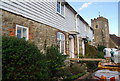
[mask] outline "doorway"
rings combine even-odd
[[[69,38],[69,50],[70,58],[74,58],[74,37],[70,35]]]

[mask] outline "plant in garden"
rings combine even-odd
[[[99,52],[98,57],[99,58],[104,58],[104,51],[103,53],[104,48],[107,48],[105,46],[101,45],[100,44],[97,48]]]
[[[2,59],[3,67],[2,65],[3,75],[3,80],[26,80],[24,81],[33,80],[41,80],[43,81],[48,78],[48,71],[47,64],[44,58],[45,58],[45,55],[42,54],[34,44],[30,43],[29,42],[24,40],[25,39],[21,39],[13,37],[7,37],[3,36],[2,39]]]
[[[86,57],[91,58],[97,58],[98,52],[97,48],[88,44],[87,42],[85,45],[85,57],[88,58]]]
[[[72,64],[71,68],[70,66],[66,66],[64,69],[64,81],[72,81],[78,78],[79,77],[80,77],[86,73],[87,69],[85,64],[73,63],[75,64]]]
[[[103,49],[106,48],[105,46],[101,45],[100,44],[97,48],[99,52],[103,52]]]
[[[52,46],[47,48],[46,57],[47,62],[49,70],[49,76],[52,78],[59,78],[63,76],[63,72],[62,72],[64,68],[64,62],[66,58],[66,56],[65,56],[59,52],[58,47],[53,45]]]

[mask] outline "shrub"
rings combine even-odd
[[[98,51],[103,52],[103,49],[107,47],[104,47],[106,46],[100,45],[97,47]]]
[[[100,53],[96,56],[99,58],[105,59],[104,58],[104,53],[103,52],[99,52]]]
[[[46,57],[47,62],[49,70],[49,76],[52,78],[58,78],[63,76],[63,72],[62,72],[64,67],[62,66],[64,66],[64,62],[66,58],[66,56],[62,55],[59,51],[57,47],[58,46],[53,46],[52,44],[52,46],[47,48]]]
[[[75,75],[74,75],[63,80],[64,81],[73,81],[78,78],[84,75],[86,73],[79,73]]]
[[[81,54],[79,54],[79,58],[83,58],[85,57]]]
[[[85,45],[85,57],[88,58],[86,57],[91,58],[97,58],[98,52],[97,48],[88,44],[87,42]]]
[[[26,80],[24,81],[33,80],[41,80],[42,78],[42,81],[43,81],[48,78],[48,70],[47,65],[44,59],[45,57],[38,49],[34,44],[30,43],[29,42],[24,40],[25,39],[21,39],[13,37],[4,37],[3,35],[2,42],[2,49],[3,55],[2,53],[3,58],[2,56],[3,68],[2,66],[3,74],[3,80]]]
[[[63,76],[64,80],[62,81],[72,81],[79,77],[80,77],[86,73],[87,72],[87,68],[85,63],[81,64],[77,63],[74,63],[70,66],[66,66],[64,69],[64,78]]]
[[[85,62],[87,66],[87,71],[90,72],[94,70],[98,67],[98,61],[87,61]]]
[[[72,65],[71,70],[72,68],[72,73],[75,75],[81,73],[85,73],[85,70],[87,70],[86,67],[86,65],[82,64],[83,65],[76,63]]]

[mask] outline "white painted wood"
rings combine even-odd
[[[29,0],[25,1],[21,0],[23,1],[17,0],[2,0],[2,7],[0,7],[1,8],[8,11],[16,14],[21,15],[25,17],[29,18],[38,22],[40,22],[51,26],[62,30],[65,31],[67,31],[65,25],[65,18],[61,16],[58,14],[57,15],[56,8],[56,2],[37,2],[40,0],[35,1]]]
[[[92,42],[93,38],[93,32],[88,25],[87,25],[82,21],[78,18],[77,22],[78,21],[77,23],[78,31],[80,34],[79,36],[83,38],[89,37],[89,38]]]
[[[16,25],[16,38],[17,36],[17,31],[18,27],[21,28],[22,28],[21,35],[23,38],[23,28],[27,29],[26,30],[26,40],[28,40],[28,34],[29,36],[28,27],[25,27],[20,25]]]
[[[65,16],[66,17],[61,16],[58,12],[57,14],[56,7],[56,3],[58,2],[45,2],[37,0],[32,1],[34,0],[3,0],[1,1],[0,2],[2,5],[2,7],[0,7],[1,8],[8,11],[16,14],[21,15],[25,17],[29,18],[38,22],[40,22],[51,26],[67,32],[70,31],[76,31],[76,21],[75,17],[76,13],[75,15],[68,7],[64,6]],[[78,25],[79,33],[80,31],[82,37],[85,37],[84,26],[83,27],[84,23],[80,20],[79,19],[77,23],[80,25]]]
[[[80,32],[80,37],[85,38],[86,36],[85,27],[85,23],[84,23],[78,18],[77,22],[78,20],[77,24],[79,34]]]
[[[69,31],[76,31],[76,24],[75,17],[76,13],[75,15],[68,7],[65,7],[65,18],[66,24],[65,22],[66,26],[66,29]]]
[[[74,37],[73,37],[69,39],[69,50],[70,58],[74,58]]]
[[[85,55],[85,47],[84,40],[82,40],[82,53],[84,57]]]

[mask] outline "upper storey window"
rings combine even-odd
[[[61,14],[64,15],[64,4],[61,4]]]
[[[60,2],[57,2],[57,12],[61,13],[60,12]]]
[[[57,1],[57,12],[64,16],[64,2]]]

